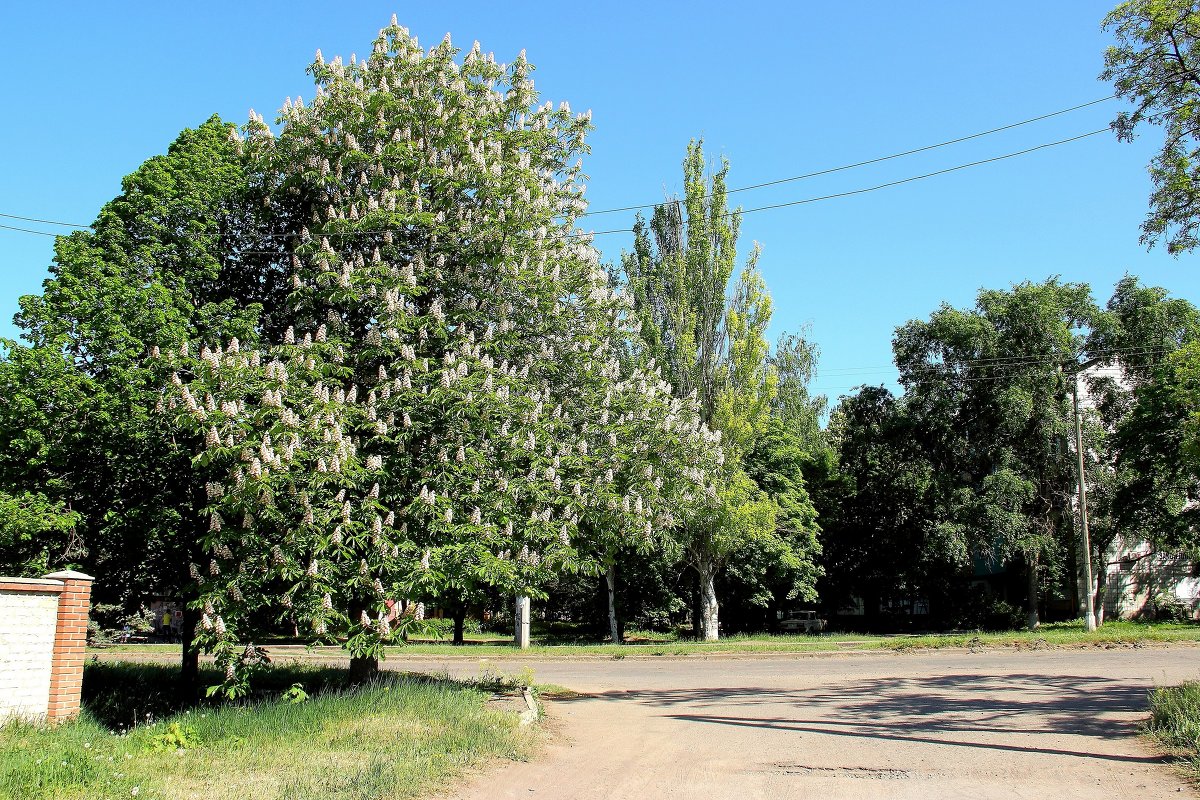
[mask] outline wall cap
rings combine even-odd
[[[60,591],[64,586],[63,581],[49,578],[27,578],[0,576],[0,588],[7,589],[14,585],[18,585],[32,587],[45,587],[47,591]]]
[[[71,570],[65,570],[48,574],[44,578],[64,581],[68,580],[81,581],[86,581],[90,582],[95,580],[94,577],[83,573]]]

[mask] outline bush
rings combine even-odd
[[[1157,595],[1146,604],[1139,616],[1144,619],[1162,622],[1189,622],[1193,620],[1193,611],[1191,607],[1172,593],[1166,592]]]
[[[197,693],[187,694],[181,690],[178,665],[103,662],[93,659],[85,665],[81,696],[82,705],[90,719],[112,730],[126,730],[160,721],[188,709],[200,706],[214,708],[223,704],[221,698],[202,698]],[[257,676],[249,699],[293,702],[297,699],[296,685],[306,697],[349,688],[349,675],[345,669],[274,665]],[[223,673],[206,666],[200,670],[199,683],[201,688],[222,683]]]

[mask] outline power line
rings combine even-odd
[[[28,233],[46,236],[56,237],[62,234],[60,234],[19,227],[0,224],[0,229],[3,229]],[[1,216],[11,216],[9,215],[0,215]]]
[[[883,156],[794,176],[777,179],[726,190],[726,194],[730,194],[798,181],[857,168],[896,159],[988,136],[1106,102],[1120,96],[1114,93],[1108,96],[994,128],[941,142]],[[4,213],[0,213],[1,218],[83,229],[88,229],[90,225]],[[649,208],[662,204],[661,201],[585,212],[580,217],[593,216]],[[56,235],[22,228],[0,225],[0,228],[47,235]]]
[[[1061,115],[1114,99],[1119,95],[1114,94],[1108,96],[1039,116],[953,139],[892,154],[785,178],[777,179],[726,190],[725,194],[730,194],[813,178],[896,159],[976,139]],[[664,201],[584,212],[581,216],[591,216],[650,208],[663,204]],[[710,193],[703,198],[711,197]]]
[[[1104,128],[1057,141],[1043,144],[1006,154],[963,164],[936,171],[860,189],[800,200],[767,205],[740,211],[729,212],[722,216],[730,216],[799,205],[867,193],[953,172],[977,166],[995,162],[1062,145],[1102,133],[1108,132],[1110,128]]]
[[[1021,150],[906,178],[849,191],[744,209],[729,211],[716,218],[722,218],[818,202],[868,193],[978,166],[1005,160],[1084,139],[1089,137],[1108,132],[1110,128],[1104,128],[1056,141],[1038,145]],[[618,228],[599,231],[585,231],[561,235],[555,238],[579,238],[633,232],[633,228]],[[324,237],[339,236],[371,235],[386,233],[389,229],[351,231],[342,233],[330,232],[319,234]],[[293,238],[300,235],[293,233],[280,234],[268,234],[266,238]]]
[[[1025,363],[1059,363],[1063,359],[1053,359],[1043,355],[1026,355],[979,358],[964,358],[949,363],[945,362],[926,362],[925,366],[932,368],[964,366],[995,368],[1000,367],[1018,365]],[[861,372],[877,372],[896,368],[894,364],[890,365],[836,368],[830,371],[834,373],[842,372],[846,373]],[[1106,355],[1126,352],[1137,348],[1118,348],[1105,351],[1097,351],[1092,355]]]
[[[92,226],[44,219],[22,216],[4,213],[0,213],[0,217],[19,220],[23,221],[77,228],[88,228]]]
[[[1110,131],[1108,127],[1056,141],[1045,143],[1014,152],[966,163],[935,171],[854,190],[726,212],[717,218],[723,218],[859,195],[1008,159],[1073,142]],[[313,234],[313,238],[379,235],[390,232],[397,233],[404,232],[398,229],[369,229],[341,232],[324,232]],[[599,231],[583,231],[555,236],[550,238],[581,238],[612,234],[633,232],[633,228],[619,228]],[[0,224],[0,228],[48,236],[57,236],[57,234]],[[300,238],[301,233],[280,233],[276,234],[261,234],[261,238]],[[272,254],[264,251],[241,251],[247,254]],[[16,215],[0,215],[6,217],[13,217]],[[65,225],[72,223],[53,223]]]

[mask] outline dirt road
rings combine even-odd
[[[550,703],[550,722],[555,735],[542,756],[531,762],[504,765],[475,777],[451,797],[461,800],[580,798],[889,798],[997,798],[1198,797],[1136,734],[1150,687],[1200,677],[1200,647],[1171,648],[950,652],[798,658],[491,663],[492,668],[515,671],[531,665],[539,681],[559,683],[588,694],[582,699]],[[444,669],[456,675],[480,670],[478,663],[424,659],[388,663],[389,668]]]

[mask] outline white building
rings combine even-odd
[[[1103,607],[1096,609],[1099,618],[1134,618],[1154,613],[1157,607],[1173,605],[1193,618],[1200,618],[1200,565],[1179,554],[1155,552],[1148,542],[1118,534],[1105,553],[1102,563],[1093,564],[1093,574],[1100,580],[1103,591]],[[1084,413],[1095,408],[1096,402],[1089,394],[1088,379],[1109,378],[1128,392],[1129,388],[1118,366],[1098,365],[1084,370],[1079,381],[1079,405]],[[1083,564],[1079,564],[1077,572],[1080,603],[1080,616],[1084,614]],[[1078,495],[1074,504],[1078,510]]]

